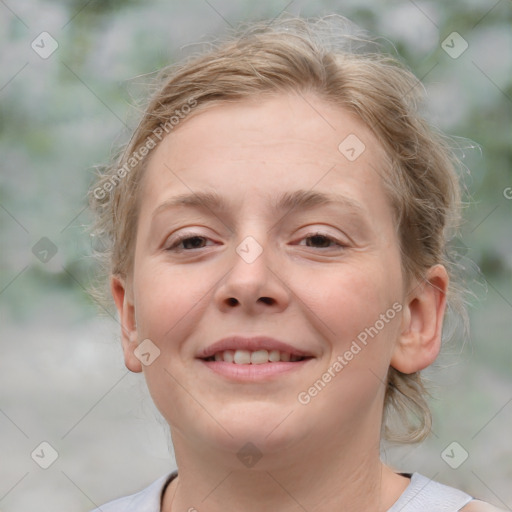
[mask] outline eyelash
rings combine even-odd
[[[191,233],[185,233],[177,238],[170,247],[166,248],[166,251],[181,252],[187,252],[196,249],[202,249],[205,247],[198,247],[190,249],[178,249],[177,246],[184,242],[188,240],[197,239],[201,239],[208,240],[208,237]],[[343,248],[348,246],[331,236],[327,234],[320,232],[313,232],[307,234],[300,239],[301,241],[315,237],[321,237],[331,242],[336,246]],[[332,249],[332,247],[320,247],[316,249]]]

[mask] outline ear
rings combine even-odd
[[[447,272],[443,265],[435,265],[429,269],[422,282],[414,281],[411,285],[411,289],[407,297],[407,302],[403,307],[402,326],[401,333],[394,349],[391,361],[391,366],[402,373],[409,374],[422,370],[434,362],[440,352],[443,320],[446,304],[446,296],[449,280]]]
[[[136,357],[134,352],[138,345],[138,339],[137,328],[135,318],[135,309],[131,289],[127,284],[125,279],[119,276],[112,276],[110,280],[111,292],[117,308],[121,325],[121,336],[125,362],[126,367],[131,371],[137,373],[142,371],[142,365],[139,359]]]

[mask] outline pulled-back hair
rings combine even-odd
[[[446,254],[446,246],[458,224],[460,200],[455,158],[446,139],[427,123],[420,112],[424,91],[420,81],[396,59],[380,51],[376,43],[360,33],[349,21],[337,15],[310,21],[283,17],[268,24],[256,23],[178,64],[165,69],[159,74],[157,91],[150,100],[139,124],[128,143],[111,165],[101,170],[90,192],[90,204],[96,216],[94,234],[102,239],[104,249],[100,254],[106,275],[128,276],[132,271],[137,224],[140,183],[152,149],[180,123],[214,105],[242,100],[259,95],[273,95],[284,92],[313,93],[328,103],[355,114],[369,127],[384,149],[388,159],[379,171],[392,206],[401,250],[403,272],[406,280],[421,279],[430,266],[444,264],[450,276],[448,303],[454,309],[461,309],[452,264]],[[430,431],[431,417],[420,372],[406,375],[390,367],[388,374],[383,430],[386,438],[407,442],[422,440]],[[397,417],[401,428],[395,428]]]

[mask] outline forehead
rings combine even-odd
[[[143,181],[142,196],[150,196],[153,204],[163,201],[171,194],[211,191],[246,202],[264,198],[268,203],[289,190],[312,190],[325,193],[342,191],[356,201],[383,195],[381,178],[386,159],[384,151],[372,132],[359,118],[341,108],[328,103],[311,94],[283,94],[272,97],[255,98],[212,106],[185,119],[152,153]]]
[[[195,154],[185,153],[179,156],[183,162],[187,156],[192,156],[194,160],[205,154],[205,150],[228,148],[233,158],[244,155],[255,148],[264,148],[270,152],[275,147],[279,151],[283,144],[300,144],[301,148],[295,149],[302,159],[308,155],[316,160],[321,156],[326,157],[335,163],[342,155],[349,161],[355,160],[360,153],[383,152],[381,146],[369,128],[354,114],[345,109],[327,102],[310,93],[284,93],[271,96],[262,96],[208,106],[204,106],[194,116],[194,112],[187,118],[165,139],[165,143],[160,145],[157,152],[165,148],[171,149],[193,136],[197,145]],[[347,151],[352,147],[356,152]]]

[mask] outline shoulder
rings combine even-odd
[[[162,493],[165,488],[175,475],[175,472],[170,475],[166,475],[160,478],[145,489],[135,494],[112,501],[92,511],[93,512],[159,512]]]
[[[476,500],[473,500],[461,509],[460,508],[460,512],[503,512],[503,509],[500,509],[491,504]]]
[[[413,473],[410,477],[410,483],[398,500],[387,512],[422,512],[426,511],[445,512],[492,512],[493,509],[468,508],[475,507],[473,497],[466,493],[458,489],[450,487],[418,473]]]

